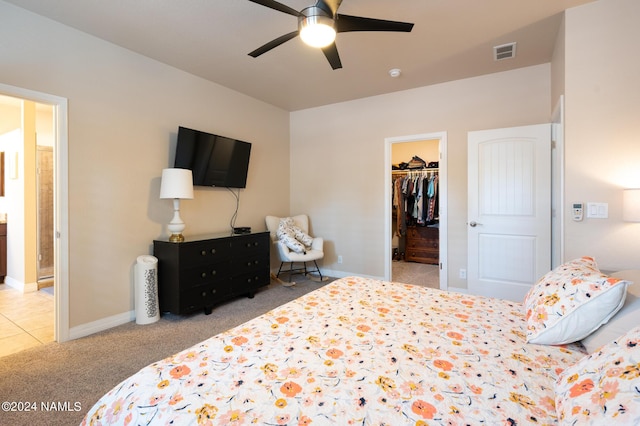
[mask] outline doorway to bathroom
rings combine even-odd
[[[39,315],[47,321],[46,335],[34,331],[32,335],[41,341],[47,339],[62,342],[69,340],[69,315],[68,198],[67,131],[68,101],[64,98],[0,83],[0,98],[3,102],[2,126],[0,134],[8,133],[5,120],[9,115],[3,113],[10,110],[19,117],[17,121],[22,121],[21,115],[28,109],[33,116],[27,123],[28,128],[23,128],[23,123],[19,123],[15,132],[19,134],[20,145],[9,149],[5,164],[7,168],[7,187],[14,184],[14,194],[18,194],[18,204],[22,206],[22,211],[7,215],[7,225],[13,220],[17,226],[12,237],[9,225],[7,240],[19,244],[10,256],[12,261],[17,261],[17,265],[11,265],[13,276],[8,276],[3,287],[7,290],[17,291],[25,297],[47,292],[52,303],[50,314]],[[5,202],[5,211],[13,208],[14,203]],[[5,109],[8,99],[13,103],[12,109]],[[7,125],[15,127],[15,122]],[[20,249],[28,244],[28,249]],[[25,143],[27,137],[32,139]]]

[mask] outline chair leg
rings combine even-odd
[[[289,277],[289,281],[290,283],[292,278],[293,272],[293,266],[294,262],[290,262],[290,268]]]
[[[322,280],[323,277],[320,270],[316,260],[314,260],[314,263],[321,280]]]
[[[284,262],[281,262],[281,264],[279,268],[278,272],[276,276],[279,277],[280,273],[281,273],[282,267],[284,264]]]

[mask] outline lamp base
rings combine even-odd
[[[169,241],[172,242],[184,242],[185,238],[184,237],[181,233],[174,233],[169,237]]]

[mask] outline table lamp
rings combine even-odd
[[[168,225],[168,229],[171,234],[169,240],[171,242],[184,242],[184,237],[181,232],[185,229],[185,224],[180,217],[179,211],[180,205],[180,199],[193,199],[193,188],[192,171],[188,169],[168,168],[162,171],[160,194],[160,199],[173,199],[174,215],[171,221]]]

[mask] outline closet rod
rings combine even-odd
[[[412,169],[396,170],[392,170],[392,173],[403,173],[420,172],[439,171],[439,168],[424,168],[422,169]]]

